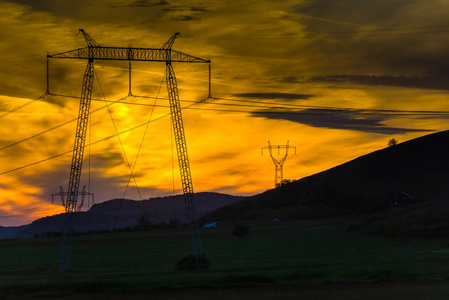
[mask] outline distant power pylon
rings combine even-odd
[[[294,146],[290,146],[288,140],[286,145],[271,145],[270,141],[268,141],[268,146],[262,148],[261,150],[263,156],[263,151],[264,149],[268,149],[271,157],[275,165],[275,187],[279,187],[282,182],[283,178],[283,165],[288,155],[289,148],[294,148],[295,150],[295,155],[296,153],[296,147]],[[285,155],[279,160],[276,159],[273,155],[272,151],[277,149],[278,153],[278,155],[281,155],[281,149],[285,149]]]

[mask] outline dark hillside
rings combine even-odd
[[[439,211],[442,207],[449,208],[445,201],[449,195],[449,158],[447,154],[449,147],[449,130],[422,137],[409,141],[368,154],[331,169],[259,194],[205,215],[202,221],[248,219],[265,219],[274,218],[293,219],[358,215],[369,215],[388,210],[391,202],[391,195],[396,193],[405,192],[413,197],[413,202],[438,202]]]
[[[428,135],[377,151],[316,175],[330,184],[336,186],[343,191],[384,193],[404,191],[411,195],[418,200],[425,201],[435,199],[445,199],[449,194],[449,158],[448,154],[449,146],[449,131],[445,131]]]

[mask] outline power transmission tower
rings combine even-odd
[[[271,157],[275,166],[275,187],[279,187],[282,182],[283,178],[283,165],[288,155],[289,149],[294,147],[295,151],[295,155],[296,153],[296,147],[294,146],[290,146],[288,140],[286,145],[271,145],[270,141],[268,141],[268,146],[261,148],[262,154],[263,156],[263,151],[264,149],[268,149]],[[279,160],[274,157],[272,151],[277,149],[278,151],[278,155],[282,154],[281,153],[281,149],[285,149],[285,155]]]
[[[191,176],[181,110],[176,78],[172,65],[173,62],[204,63],[210,64],[210,60],[201,59],[172,49],[173,44],[179,33],[174,34],[161,48],[108,47],[101,46],[81,28],[80,31],[87,42],[87,47],[46,56],[50,58],[84,59],[88,61],[84,76],[77,127],[75,137],[75,143],[68,189],[63,230],[63,239],[61,245],[59,261],[59,272],[64,273],[68,264],[70,253],[73,217],[76,207],[82,164],[86,132],[88,121],[94,74],[94,60],[105,60],[128,61],[149,61],[166,63],[166,80],[178,157],[182,182],[192,253],[195,257],[198,265],[202,263],[202,250],[196,213],[192,180]],[[63,192],[61,189],[61,198]]]
[[[92,196],[91,199],[92,197],[91,203],[95,203],[94,198],[94,194],[89,192],[86,192],[86,186],[84,186],[83,189],[78,195],[81,196],[81,202],[77,208],[78,211],[81,210],[84,204],[84,199],[85,201],[86,196]],[[65,200],[68,194],[68,192],[64,192],[62,186],[60,186],[60,192],[52,194],[52,204],[54,204],[54,198],[57,196],[59,196],[61,200],[62,205],[65,206],[66,206]],[[89,200],[88,202],[88,207],[89,205]]]

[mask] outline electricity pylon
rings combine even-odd
[[[176,78],[172,65],[172,62],[206,63],[210,64],[210,60],[201,59],[172,49],[173,44],[179,33],[174,34],[161,48],[108,47],[101,46],[81,28],[80,30],[87,43],[86,47],[46,56],[50,58],[84,59],[88,61],[84,76],[76,134],[67,197],[65,204],[65,219],[63,229],[63,237],[59,259],[59,272],[64,274],[69,261],[72,232],[73,214],[76,210],[76,206],[82,166],[86,132],[88,121],[94,74],[94,60],[141,61],[166,62],[166,80],[175,139],[183,189],[192,253],[195,257],[198,265],[202,263],[202,250],[196,213],[193,188],[182,117]]]
[[[81,202],[77,208],[78,211],[81,210],[84,204],[84,199],[85,201],[86,196],[92,196],[92,200],[91,203],[95,203],[94,198],[94,194],[89,192],[86,192],[86,186],[84,186],[83,189],[78,195],[81,196]],[[52,194],[52,204],[54,204],[54,198],[57,196],[59,196],[61,200],[62,205],[65,206],[66,206],[65,200],[68,194],[68,192],[64,192],[62,186],[60,186],[60,192]],[[88,202],[88,207],[89,205],[89,200]]]
[[[283,178],[283,165],[288,155],[289,148],[294,148],[295,150],[295,155],[296,153],[296,147],[294,146],[290,146],[288,140],[286,145],[271,145],[270,141],[268,141],[268,146],[261,148],[262,154],[263,156],[263,151],[264,149],[268,149],[271,157],[275,166],[275,187],[279,187],[282,182]],[[285,149],[285,155],[279,160],[274,157],[272,152],[273,148],[278,150],[278,155],[282,154],[281,153],[281,149]]]

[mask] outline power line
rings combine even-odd
[[[287,109],[283,107],[268,107],[272,109],[280,109],[278,111],[270,110],[245,110],[229,109],[207,108],[203,108],[197,107],[193,108],[189,107],[184,107],[183,109],[206,111],[222,112],[245,113],[253,113],[276,114],[284,114],[307,115],[319,115],[346,114],[369,116],[382,116],[386,115],[395,116],[449,116],[449,111],[418,111],[384,110],[358,109],[348,108],[349,109],[341,108],[336,108],[332,109],[328,108],[319,108],[316,106],[314,111],[306,110],[308,111],[290,111],[280,110],[282,109]],[[125,104],[151,106],[150,104],[134,103],[123,103]],[[164,105],[155,105],[158,107],[168,108],[170,106]],[[220,105],[220,103],[213,103],[205,102],[205,104],[209,104]],[[254,106],[245,105],[248,107],[254,108]]]
[[[122,131],[117,133],[118,134],[111,135],[96,141],[89,144],[86,146],[90,146],[107,140],[123,134],[134,130],[147,125],[149,123],[155,122],[171,115],[168,113],[159,117],[140,124]],[[3,175],[17,171],[28,167],[36,165],[40,163],[48,161],[62,156],[73,152],[73,150],[70,150],[41,160],[19,167],[2,172],[0,172],[0,176]],[[205,98],[182,109],[188,109],[195,105],[203,102],[203,101],[208,98]]]
[[[62,44],[71,39],[77,35],[74,35],[70,37],[63,40],[59,42],[54,44],[46,49],[36,53],[20,61],[15,63],[12,66],[4,68],[0,70],[0,73],[3,73],[12,69],[23,63],[28,61],[34,58],[43,53],[45,53],[52,48],[61,44]]]
[[[407,27],[397,28],[389,28],[379,29],[363,30],[341,31],[306,31],[299,34],[289,34],[267,35],[241,35],[219,36],[187,36],[186,39],[268,39],[266,40],[275,39],[300,39],[323,38],[335,38],[354,37],[355,34],[364,33],[373,33],[368,35],[364,35],[363,37],[372,37],[391,36],[404,35],[425,34],[448,33],[449,30],[442,30],[447,27],[448,29],[449,25],[442,25],[438,26]],[[406,30],[411,32],[396,32],[399,31],[404,31]],[[426,31],[416,31],[418,30],[428,30]]]
[[[449,116],[449,111],[433,111],[409,110],[366,109],[342,107],[303,105],[285,104],[274,106],[259,106],[240,104],[232,104],[212,102],[202,101],[180,100],[183,102],[195,104],[205,104],[210,105],[242,107],[251,108],[251,110],[223,109],[216,108],[192,107],[193,105],[187,106],[182,109],[187,109],[205,111],[238,113],[273,114],[311,115],[333,115],[338,114],[368,116],[429,116],[442,117]],[[78,120],[75,118],[28,137],[0,148],[1,151],[42,135]],[[91,101],[112,102],[110,105],[118,103],[130,105],[134,105],[154,107],[169,108],[169,105],[161,105],[142,103],[129,102],[123,101],[130,96],[126,96],[117,100],[97,99]],[[277,105],[273,102],[243,100],[243,102],[255,103],[271,105]],[[76,96],[54,94],[49,94],[55,96],[73,98],[80,98]],[[242,101],[237,99],[221,98],[211,98],[214,99],[229,101]],[[107,107],[106,105],[92,111],[93,114]],[[132,97],[151,98],[155,97],[132,95]],[[303,110],[286,110],[292,108],[305,109]],[[162,100],[169,100],[165,98],[159,98]],[[254,110],[254,108],[258,108],[263,110]],[[36,100],[31,100],[28,105]]]
[[[305,108],[319,109],[338,110],[345,111],[364,112],[368,112],[391,113],[405,113],[418,114],[423,113],[436,114],[440,113],[448,115],[449,111],[424,111],[414,110],[416,111],[410,110],[399,110],[377,109],[371,109],[355,108],[341,107],[329,106],[307,105],[297,104],[283,103],[281,107],[286,107],[286,106],[290,107]],[[245,102],[265,104],[274,105],[280,105],[276,102],[271,102],[248,100],[244,100],[224,98],[212,98],[215,99],[230,101],[239,101]]]
[[[74,118],[62,123],[48,129],[18,141],[8,145],[0,148],[0,152],[1,151],[29,140],[40,136],[45,134],[56,129],[60,128],[77,120],[77,118]],[[112,105],[118,103],[129,97],[127,96],[126,96],[114,101],[109,101],[114,103],[109,105]],[[107,107],[107,105],[103,106],[92,111],[91,110],[91,114],[92,114],[101,110]],[[49,94],[47,95],[58,96],[54,94],[53,94]],[[34,104],[34,100],[33,100],[29,102],[33,102]],[[39,100],[41,99],[37,98],[35,99]],[[75,96],[70,96],[73,97]],[[75,97],[78,98],[80,97]]]
[[[439,115],[449,115],[449,111],[400,110],[352,108],[346,107],[322,106],[291,104],[281,104],[273,102],[254,101],[223,98],[214,98],[215,100],[238,101],[264,104],[277,105],[275,106],[259,106],[240,104],[230,104],[204,101],[200,103],[209,105],[234,106],[241,107],[275,109],[288,109],[294,107],[304,109],[316,109],[313,112],[309,111],[265,111],[243,110],[224,109],[202,108],[194,107],[196,108],[186,107],[182,109],[203,110],[209,111],[228,112],[259,113],[261,112],[266,113],[284,113],[301,114],[320,115],[332,113],[359,113],[362,115]],[[169,105],[156,105],[144,103],[126,102],[122,101],[119,103],[124,104],[146,106],[152,106],[164,108],[169,108]],[[180,100],[181,102],[192,103],[199,103],[199,101],[187,100]],[[133,97],[148,98],[153,98],[155,97],[136,95],[132,95]],[[109,101],[111,100],[91,99],[94,101]],[[73,97],[75,96],[58,95],[56,96],[69,97]],[[162,100],[169,100],[165,98],[159,98]],[[329,109],[329,113],[325,111]]]
[[[36,102],[36,101],[40,100],[44,98],[50,94],[45,93],[40,96],[29,101],[10,110],[0,115],[0,119],[9,115]]]
[[[140,199],[142,199],[141,194],[139,189],[133,172],[133,167],[132,169],[122,141],[119,134],[118,135],[118,130],[110,108],[109,103],[110,102],[106,101],[106,106],[111,120],[117,137],[125,159],[127,165],[130,171],[130,175],[132,178],[135,184],[135,186],[139,195]],[[106,100],[102,87],[100,83],[99,78],[96,72],[95,71],[95,75],[102,94],[104,99],[105,100]]]

